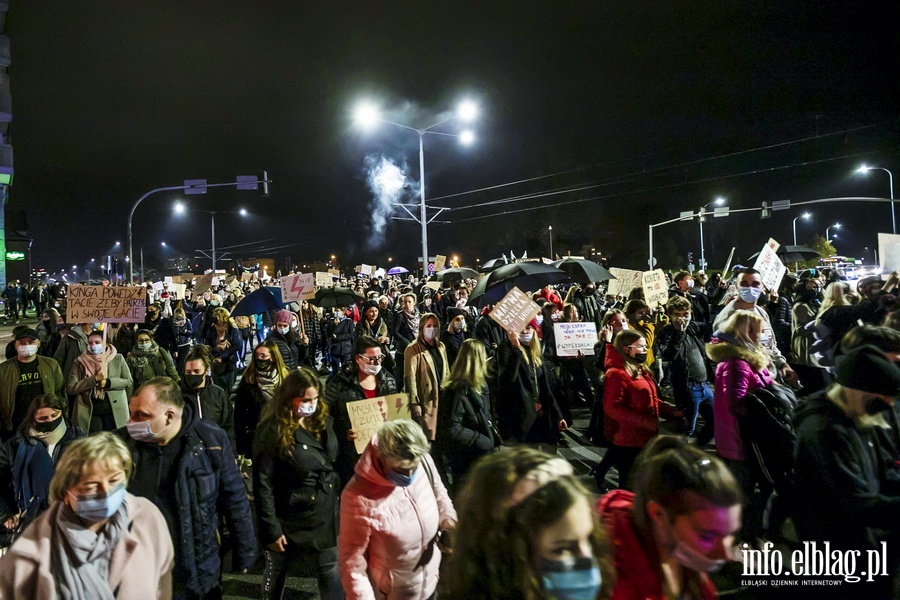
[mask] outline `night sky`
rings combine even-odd
[[[8,15],[16,176],[7,209],[26,211],[36,266],[53,272],[107,253],[125,234],[129,207],[145,191],[196,177],[219,183],[268,168],[272,197],[230,190],[189,197],[174,193],[151,196],[135,212],[135,244],[150,262],[163,259],[162,240],[181,255],[210,247],[208,215],[174,216],[171,205],[180,198],[199,210],[251,211],[247,219],[234,214],[217,216],[217,247],[257,241],[236,256],[277,256],[279,264],[311,262],[336,254],[342,264],[414,265],[420,249],[419,225],[392,222],[381,245],[368,246],[371,196],[366,184],[365,157],[383,155],[408,166],[411,179],[418,180],[417,135],[386,125],[366,134],[353,125],[352,110],[360,99],[377,99],[388,117],[413,127],[428,126],[466,97],[480,102],[476,145],[461,148],[451,137],[426,137],[426,197],[452,209],[430,228],[430,253],[456,254],[468,265],[509,251],[548,254],[548,224],[557,254],[592,243],[616,266],[637,268],[647,260],[647,226],[724,196],[732,208],[753,207],[766,200],[889,195],[887,173],[851,174],[862,163],[883,166],[900,176],[900,98],[896,62],[900,49],[898,2],[421,2],[113,1],[13,0]],[[761,221],[756,213],[717,219],[705,225],[707,257],[715,269],[736,244],[737,258],[747,260],[770,236],[789,244],[794,208]],[[858,256],[891,226],[888,205],[832,204],[813,207],[813,221],[797,223],[801,244],[836,221],[846,224],[835,244],[841,254]],[[677,267],[688,251],[700,256],[696,222],[656,229],[657,255],[666,267]],[[531,193],[532,199],[495,203]],[[441,131],[459,132],[453,121]]]

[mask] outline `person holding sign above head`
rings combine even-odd
[[[349,363],[328,381],[324,399],[334,419],[334,429],[341,448],[336,465],[343,485],[348,484],[359,456],[354,443],[358,434],[352,430],[346,403],[366,399],[370,399],[397,393],[395,380],[390,371],[383,368],[385,357],[382,345],[371,337],[363,335],[356,342],[353,348],[353,361]]]
[[[292,371],[277,389],[274,398],[265,406],[253,446],[253,481],[260,540],[265,550],[266,564],[262,582],[262,599],[281,599],[283,594],[286,578],[293,565],[316,573],[320,597],[324,600],[341,600],[343,596],[337,569],[338,497],[339,482],[335,469],[338,444],[327,405],[322,396],[322,386],[316,373],[309,368]]]
[[[87,337],[87,348],[76,360],[70,372],[66,392],[76,397],[72,412],[73,423],[88,433],[114,430],[124,426],[129,419],[128,400],[133,388],[133,378],[125,360],[115,347],[104,339],[103,332],[94,330]]]
[[[4,441],[10,439],[25,419],[29,405],[34,398],[43,394],[62,395],[65,382],[59,364],[54,359],[38,355],[40,342],[36,331],[27,328],[18,332],[15,337],[16,358],[0,363],[0,438]]]

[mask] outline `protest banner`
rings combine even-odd
[[[881,268],[882,279],[886,279],[889,274],[895,271],[900,271],[900,235],[882,233],[878,233],[878,242],[879,246],[878,253],[879,264]]]
[[[194,287],[193,292],[194,297],[197,298],[206,292],[210,290],[213,280],[213,274],[208,274],[202,276],[197,282]]]
[[[326,272],[315,272],[315,285],[318,287],[323,288],[334,287],[333,278],[331,274]]]
[[[147,289],[142,286],[99,286],[71,285],[68,291],[66,317],[66,323],[91,323],[95,322],[110,323],[143,323],[146,317]]]
[[[335,277],[336,277],[340,278],[341,276],[340,270],[336,269],[328,269],[328,273],[329,273]]]
[[[407,418],[411,416],[407,394],[394,394],[391,395],[356,401],[347,402],[346,405],[350,422],[350,429],[356,433],[355,448],[360,455],[365,449],[372,437],[384,422]]]
[[[435,291],[439,291],[441,287],[441,282],[437,281],[429,281],[425,283],[425,287],[426,287]]]
[[[598,339],[595,322],[568,322],[564,323],[556,322],[554,326],[557,356],[578,356],[579,350],[582,355],[594,355],[594,345]]]
[[[173,283],[170,287],[170,289],[177,299],[184,299],[185,297],[186,285],[182,283]]]
[[[159,281],[157,281],[152,283],[152,289],[157,293],[162,291],[163,287],[163,282]]]
[[[627,296],[636,287],[642,287],[643,283],[643,272],[612,267],[608,270],[615,278],[607,282],[607,295],[616,296]]]
[[[441,271],[444,269],[446,262],[446,255],[436,255],[434,263],[434,271],[437,272]]]
[[[654,308],[667,302],[668,298],[668,286],[665,274],[660,268],[655,270],[642,273],[642,285],[645,297],[645,301],[649,307]]]
[[[386,274],[386,272],[384,268],[376,268],[373,273],[373,277],[383,278]]]
[[[778,256],[776,252],[780,244],[771,238],[761,250],[757,258],[753,268],[759,271],[763,285],[769,290],[777,290],[787,269]]]
[[[284,276],[280,280],[280,285],[282,292],[282,303],[294,302],[303,299],[307,300],[315,296],[314,274],[310,273]]]
[[[173,282],[173,278],[170,276],[165,276],[164,278],[164,282],[171,285]]]
[[[488,315],[507,331],[518,335],[525,327],[540,311],[540,306],[531,300],[530,296],[524,293],[514,286],[495,306]]]

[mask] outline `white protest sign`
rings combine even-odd
[[[159,281],[157,281],[152,283],[152,287],[155,292],[161,292],[163,288],[163,282]]]
[[[446,255],[435,255],[434,268],[435,272],[439,272],[439,271],[443,270],[446,263]]]
[[[142,286],[97,286],[71,285],[68,289],[66,317],[66,323],[91,323],[95,322],[112,323],[143,323],[146,316],[147,290]]]
[[[167,276],[164,278],[164,282],[171,285],[173,283],[173,279],[171,276]]]
[[[540,306],[531,300],[530,296],[524,293],[515,286],[495,306],[488,315],[494,320],[505,330],[512,333],[520,333],[525,327],[540,311]]]
[[[333,278],[331,274],[326,272],[315,272],[315,286],[323,288],[333,287]]]
[[[174,283],[169,287],[178,299],[184,299],[185,295],[186,285],[181,283]]]
[[[642,273],[642,285],[645,297],[645,301],[649,307],[656,308],[658,305],[665,304],[668,299],[668,288],[665,273],[660,269],[655,270]]]
[[[643,272],[613,267],[608,270],[615,278],[607,282],[607,294],[613,296],[627,296],[636,287],[642,287],[643,283]]]
[[[284,276],[280,280],[280,284],[282,292],[282,302],[285,303],[301,300],[307,300],[313,298],[315,294],[314,275],[310,273]]]
[[[385,422],[401,419],[407,419],[411,417],[408,394],[394,394],[390,395],[356,401],[347,402],[346,405],[350,422],[350,429],[356,433],[355,448],[360,455],[365,449],[372,437]]]
[[[554,327],[557,355],[561,357],[568,356],[578,356],[579,351],[584,355],[594,355],[594,346],[598,339],[595,322],[567,322],[563,323],[557,322]]]
[[[769,290],[777,290],[787,269],[776,253],[781,244],[770,238],[766,245],[761,250],[757,258],[753,268],[759,271],[763,285]]]
[[[882,269],[882,278],[885,279],[891,273],[895,271],[900,271],[900,235],[882,233],[878,233],[878,242],[879,246],[878,253],[879,264]]]
[[[441,283],[438,281],[429,281],[425,283],[425,287],[431,289],[435,291],[439,291],[441,287]]]
[[[386,274],[386,272],[384,268],[376,268],[373,274],[374,277],[383,278]]]
[[[357,267],[357,273],[359,273],[367,276],[370,275],[374,267],[370,265],[363,263]]]

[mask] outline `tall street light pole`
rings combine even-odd
[[[793,245],[797,246],[797,230],[796,228],[797,220],[802,218],[805,219],[809,219],[812,213],[806,212],[801,215],[793,219],[792,227],[793,229]]]
[[[553,247],[552,226],[551,224],[549,227],[548,225],[549,238],[550,260],[552,261],[554,260]]]
[[[702,206],[698,211],[700,251],[700,268],[705,271],[706,269],[706,264],[704,243],[703,230],[703,224],[705,220],[706,211],[705,210],[710,204],[714,204],[718,206],[722,205],[726,199],[719,197],[714,200]]]
[[[892,230],[893,234],[897,234],[897,226],[895,214],[895,209],[892,173],[888,169],[881,167],[874,167],[863,165],[855,172],[859,174],[865,174],[873,170],[879,170],[888,173],[889,179],[892,220]]]
[[[244,209],[240,209],[239,211],[210,211],[190,208],[186,208],[182,203],[176,203],[175,208],[175,212],[182,213],[186,210],[208,214],[211,216],[211,248],[210,255],[212,266],[212,271],[215,272],[217,268],[216,240],[215,233],[215,218],[216,214],[239,214],[242,216],[247,216],[248,212]]]
[[[429,262],[427,234],[427,226],[429,222],[427,211],[424,154],[424,135],[429,134],[458,138],[465,146],[471,144],[474,140],[474,134],[468,130],[463,131],[459,134],[431,131],[437,127],[454,119],[458,119],[463,122],[469,122],[475,118],[478,111],[474,103],[467,101],[461,104],[456,113],[442,120],[427,127],[419,129],[382,118],[375,106],[367,104],[360,105],[355,112],[355,119],[359,125],[365,128],[370,128],[376,123],[384,123],[396,126],[417,133],[419,140],[420,190],[419,207],[419,216],[417,220],[405,205],[400,205],[407,213],[420,223],[421,227],[422,257],[422,271],[423,277],[427,275]],[[435,217],[442,212],[447,209],[440,209]]]
[[[842,226],[841,225],[840,223],[835,223],[835,224],[826,228],[826,234],[825,238],[830,241],[831,240],[830,231],[832,228],[838,229]]]

